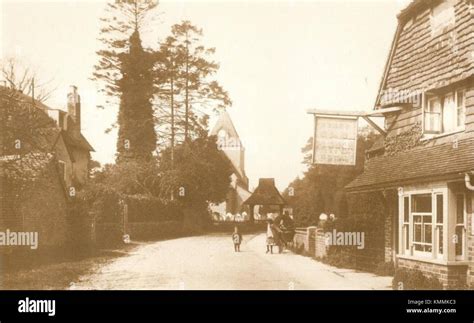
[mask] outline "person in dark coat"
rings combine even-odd
[[[236,252],[240,252],[240,245],[243,239],[242,240],[242,236],[239,231],[237,226],[235,226],[234,229],[234,231],[232,235],[232,239],[234,244],[234,251]]]

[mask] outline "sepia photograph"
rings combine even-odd
[[[117,292],[115,307],[123,311],[134,296],[143,300],[176,291],[176,299],[190,296],[189,291],[224,291],[223,300],[245,301],[234,293],[264,291],[276,294],[243,294],[268,300],[260,306],[283,304],[271,299],[300,291],[319,292],[329,308],[336,299],[358,300],[351,292],[370,293],[367,301],[393,302],[395,316],[413,319],[472,319],[474,275],[474,0],[0,0],[0,298],[11,300],[15,318],[54,318],[77,304],[67,297],[104,298],[103,291]],[[368,306],[362,295],[355,310]]]

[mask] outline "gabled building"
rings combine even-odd
[[[233,215],[245,212],[246,208],[242,203],[250,196],[249,187],[249,181],[245,171],[245,149],[241,141],[229,114],[225,110],[221,112],[217,121],[209,135],[217,136],[217,141],[218,149],[222,151],[230,162],[233,168],[233,172],[231,176],[231,184],[228,191],[226,201],[218,205],[211,205],[211,211],[222,218],[229,213]]]
[[[13,93],[18,104],[14,111],[9,115],[3,115],[7,108],[8,101],[2,101],[2,114],[6,119],[6,124],[22,114],[33,116],[35,121],[25,126],[36,129],[24,129],[13,136],[6,133],[2,138],[2,147],[0,155],[0,230],[38,232],[40,248],[47,247],[64,247],[70,231],[68,218],[69,204],[74,198],[77,191],[84,185],[88,178],[89,170],[90,152],[94,151],[92,147],[81,133],[81,104],[77,88],[73,86],[67,96],[67,111],[53,109],[21,93]],[[6,142],[15,137],[18,134],[19,146],[14,148],[14,142]],[[11,93],[10,89],[2,88],[2,94]],[[33,138],[28,138],[29,131],[33,134]],[[15,131],[14,127],[6,131]]]
[[[439,278],[447,288],[454,288],[469,284],[474,287],[474,224],[473,220],[474,194],[473,188],[474,180],[474,0],[451,0],[437,1],[415,0],[398,15],[398,26],[388,58],[374,110],[386,111],[385,126],[386,135],[383,141],[370,151],[364,172],[345,188],[352,193],[380,191],[385,194],[388,212],[385,221],[385,261],[394,261],[397,267],[416,268],[427,274]]]

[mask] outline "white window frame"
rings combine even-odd
[[[466,88],[458,88],[442,95],[427,95],[424,101],[422,112],[423,133],[426,135],[443,135],[463,131],[465,130],[466,110]],[[438,114],[438,120],[435,120],[435,123],[432,128],[428,129],[427,125],[431,125],[431,118],[427,120],[427,113],[434,115]],[[453,97],[453,104],[450,108],[452,109],[448,112],[446,104],[449,97]],[[440,112],[434,112],[434,102],[438,102],[440,107]],[[462,105],[459,104],[460,99],[460,95],[462,95]],[[449,120],[452,122],[451,126],[446,126]],[[461,109],[461,120],[459,113]],[[458,123],[460,119],[462,123]]]
[[[447,254],[445,232],[447,232],[447,218],[448,214],[447,205],[448,193],[446,189],[417,189],[415,190],[411,190],[399,196],[399,205],[400,209],[399,214],[399,220],[401,231],[400,236],[400,255],[411,256],[422,259],[446,259]],[[431,252],[415,250],[415,244],[421,244],[419,243],[414,243],[414,226],[415,228],[414,217],[418,215],[423,216],[431,216]],[[431,212],[412,212],[412,197],[418,195],[431,195]],[[437,196],[442,196],[443,204],[443,214],[442,223],[438,224],[437,221]],[[439,231],[437,229],[438,226],[442,226],[443,230],[442,242],[443,244],[443,253],[438,252],[440,241]],[[408,218],[409,222],[408,223],[404,220],[405,210],[405,203],[407,200],[409,204],[408,207],[409,214]],[[407,235],[408,237],[408,249],[407,246]]]
[[[466,194],[462,193],[456,193],[454,194],[455,198],[455,201],[456,211],[454,219],[454,225],[455,229],[454,234],[457,234],[457,228],[461,226],[463,232],[462,239],[457,238],[457,243],[461,243],[462,244],[461,249],[461,255],[457,255],[456,252],[456,247],[455,250],[455,260],[464,260],[466,255],[467,235],[467,198]],[[462,196],[463,198],[463,222],[458,224],[457,219],[457,200],[458,196]]]
[[[434,216],[433,207],[433,194],[429,193],[415,193],[410,195],[410,210],[409,208],[410,216],[410,230],[412,233],[411,246],[413,255],[425,257],[430,257],[433,255],[434,247],[434,236],[433,227],[434,229],[433,220]],[[421,195],[430,195],[431,203],[431,212],[415,212],[412,210],[413,202],[413,197]],[[426,232],[425,225],[431,225],[431,243],[421,242],[415,242],[415,229],[416,225],[421,225],[421,240],[424,241]],[[415,245],[431,246],[431,251],[424,251],[416,250]],[[420,224],[415,223],[414,218],[416,217],[421,217],[422,220]],[[424,222],[424,217],[431,217],[431,222]]]

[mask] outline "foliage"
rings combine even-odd
[[[424,275],[421,271],[415,268],[415,269],[398,268],[395,273],[392,283],[392,288],[396,290],[400,289],[407,290],[438,290],[443,289],[441,282],[436,277],[432,276],[428,276]]]
[[[120,59],[121,54],[126,53],[130,47],[129,41],[133,32],[139,32],[143,31],[144,26],[151,17],[153,11],[158,5],[158,0],[117,0],[108,2],[104,14],[101,18],[102,25],[99,38],[102,47],[97,53],[99,59],[97,64],[95,65],[92,79],[98,82],[100,86],[100,92],[104,93],[109,99],[120,97],[121,91],[118,83],[122,78],[122,63]],[[108,99],[107,103],[112,103]]]
[[[374,273],[381,276],[393,276],[395,272],[395,266],[393,262],[389,262],[381,261],[376,267]]]
[[[385,152],[386,155],[395,155],[401,152],[409,150],[421,144],[420,138],[422,137],[422,129],[420,123],[416,123],[407,131],[401,133],[397,135],[386,137],[384,142]]]
[[[202,136],[207,132],[209,115],[219,109],[224,109],[232,104],[227,92],[212,78],[219,68],[218,64],[212,60],[215,48],[207,48],[200,43],[203,34],[201,29],[193,25],[188,21],[184,21],[173,26],[170,34],[160,46],[155,69],[157,77],[156,86],[158,91],[155,100],[156,117],[158,122],[157,127],[160,138],[160,147],[168,146],[168,141],[173,146],[182,142],[186,139],[194,139]]]
[[[230,177],[232,173],[231,165],[222,152],[218,150],[215,136],[199,138],[176,147],[174,160],[171,160],[171,149],[168,149],[163,152],[160,160],[159,171],[161,175],[160,182],[160,190],[159,197],[164,200],[177,200],[180,205],[190,207],[188,206],[207,207],[207,203],[219,203],[225,200],[228,188],[230,184]]]
[[[118,83],[118,87],[121,93],[118,120],[117,161],[120,162],[125,159],[150,160],[156,148],[156,134],[154,128],[154,124],[152,107],[150,101],[153,95],[153,77],[152,70],[153,62],[152,55],[143,49],[138,31],[134,31],[130,39],[130,48],[129,52],[120,55],[121,69],[123,76]]]
[[[343,216],[347,214],[347,201],[344,186],[353,180],[363,169],[365,155],[365,151],[370,148],[380,136],[372,132],[368,132],[367,134],[359,136],[357,147],[357,161],[355,166],[312,165],[312,138],[309,139],[302,151],[304,158],[303,162],[309,167],[302,178],[298,178],[293,181],[284,192],[284,197],[288,202],[290,207],[292,207],[296,225],[301,226],[315,225],[318,224],[320,213],[334,214],[338,217]]]

